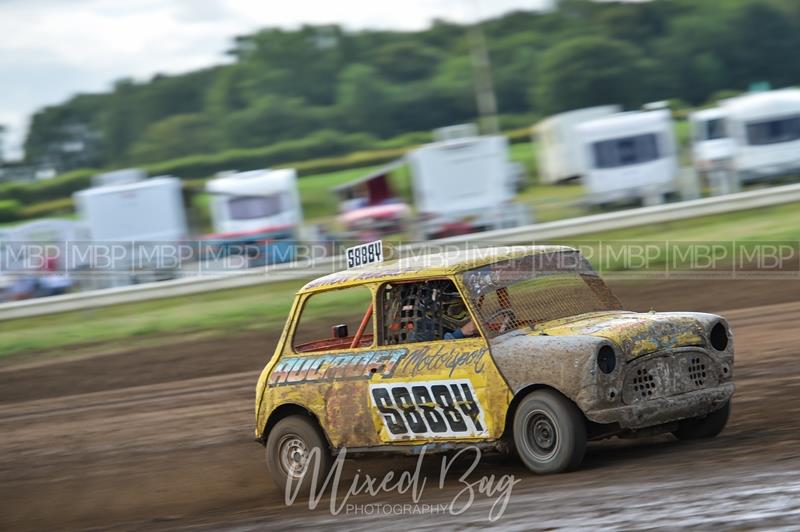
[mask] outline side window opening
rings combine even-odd
[[[381,345],[388,345],[433,341],[458,338],[463,336],[453,336],[456,331],[471,322],[466,306],[453,281],[446,279],[385,284],[382,288],[379,297],[379,305],[381,309]]]
[[[371,346],[374,340],[372,294],[366,286],[356,286],[312,294],[305,301],[293,336],[292,343],[294,351],[300,353],[351,349]]]

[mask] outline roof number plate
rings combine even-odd
[[[383,252],[382,241],[379,240],[352,247],[346,249],[347,269],[371,264],[383,262],[384,258]]]

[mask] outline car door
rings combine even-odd
[[[384,283],[377,292],[378,332],[378,348],[402,350],[403,354],[390,374],[374,374],[369,383],[369,398],[376,430],[382,443],[486,440],[498,438],[502,433],[505,408],[508,403],[508,389],[494,365],[486,341],[480,334],[462,337],[455,331],[472,321],[472,317],[453,281],[449,279],[430,279],[416,281]]]
[[[284,404],[297,405],[308,410],[316,416],[330,443],[335,447],[364,447],[380,444],[374,428],[368,396],[368,385],[372,376],[391,373],[404,352],[394,348],[376,348],[374,332],[374,288],[368,284],[306,294],[299,303],[298,313],[288,334],[280,358],[273,367],[267,380],[267,389],[271,403],[277,407]]]

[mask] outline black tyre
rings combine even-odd
[[[268,472],[278,487],[285,492],[287,484],[291,482],[291,493],[305,495],[309,493],[314,476],[314,469],[317,469],[318,489],[323,484],[332,464],[332,458],[327,442],[316,424],[309,417],[294,415],[280,420],[269,433],[266,446],[266,460]]]
[[[680,422],[677,430],[672,433],[679,439],[684,440],[691,440],[711,438],[715,437],[720,434],[727,424],[730,414],[730,400],[722,408],[711,413],[704,417],[687,419]]]
[[[531,393],[522,400],[515,413],[513,425],[514,445],[521,460],[531,471],[541,474],[557,473],[573,469],[579,466],[584,456],[587,438],[585,422],[581,412],[574,404],[558,393],[548,390],[539,390]]]

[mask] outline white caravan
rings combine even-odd
[[[414,201],[420,220],[420,236],[424,238],[434,238],[487,230],[512,227],[528,223],[527,209],[522,205],[513,202],[516,186],[511,169],[508,142],[505,136],[471,136],[435,142],[416,149],[406,154],[411,170]]]
[[[740,187],[734,168],[734,160],[737,149],[735,141],[729,136],[725,111],[720,108],[710,108],[691,113],[689,117],[692,143],[692,153],[695,175],[701,179],[695,179],[695,183],[698,187],[701,180],[706,182],[710,186],[712,195],[718,195],[738,191]]]
[[[585,169],[583,181],[590,204],[600,204],[639,198],[646,204],[662,203],[665,195],[679,190],[677,161],[673,125],[670,113],[666,110],[655,110],[620,113],[582,123],[576,127],[583,147],[581,155]]]
[[[689,118],[692,142],[692,152],[695,169],[702,175],[716,169],[729,169],[732,165],[736,150],[736,144],[728,134],[725,111],[720,108],[710,108],[691,113]]]
[[[567,180],[580,178],[584,172],[581,141],[577,134],[577,126],[587,121],[611,115],[621,111],[621,107],[617,105],[606,105],[568,111],[551,116],[535,125],[531,129],[532,139],[536,144],[540,183],[553,184]]]
[[[154,281],[172,278],[180,267],[181,255],[177,246],[187,238],[187,224],[183,202],[181,181],[176,177],[163,176],[126,183],[94,187],[73,194],[79,216],[86,225],[92,242],[84,251],[90,259],[88,266],[86,287],[96,288]]]
[[[290,238],[296,237],[302,222],[302,213],[295,169],[279,169],[277,170],[258,170],[235,173],[227,173],[208,181],[206,185],[206,192],[212,195],[211,204],[211,213],[216,237],[225,238],[247,235],[263,234],[265,238],[278,234],[285,235]]]
[[[746,183],[800,172],[800,89],[783,89],[749,94],[722,101],[721,108],[727,120],[728,133],[737,145],[734,163],[740,182]]]
[[[88,228],[91,239],[96,242],[177,242],[187,238],[187,227],[180,180],[174,177],[162,176],[124,184],[94,187],[75,193],[74,198],[79,215]]]

